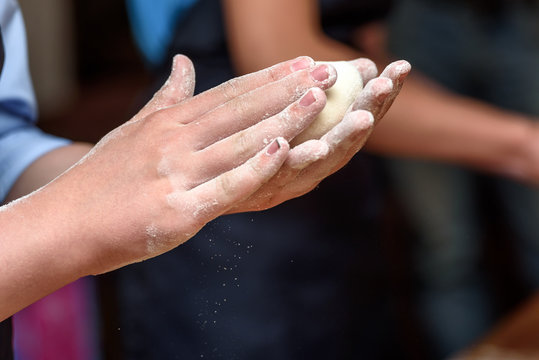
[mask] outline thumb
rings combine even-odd
[[[190,59],[183,55],[174,55],[171,72],[168,78],[162,87],[157,91],[153,97],[142,109],[136,116],[138,118],[144,117],[154,112],[179,103],[193,96],[195,85],[195,72],[194,67]]]

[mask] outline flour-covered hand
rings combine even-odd
[[[318,140],[311,140],[301,143],[290,150],[286,161],[277,174],[254,194],[243,202],[232,208],[229,212],[236,212],[250,210],[263,210],[304,194],[316,187],[323,179],[335,172],[347,163],[364,145],[375,124],[384,116],[402,87],[405,78],[411,69],[408,62],[402,60],[389,64],[384,70],[381,75],[377,76],[376,65],[370,60],[362,58],[351,62],[359,71],[365,86],[352,106],[341,121],[336,124],[330,131]]]

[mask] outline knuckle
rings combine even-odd
[[[251,144],[250,137],[247,133],[246,131],[242,131],[237,135],[234,148],[234,154],[236,158],[241,158],[239,159],[245,158],[251,154]]]
[[[292,95],[292,100],[296,100],[300,98],[304,94],[305,90],[314,86],[314,82],[310,76],[307,71],[303,70],[295,73],[291,76],[284,78],[284,85],[285,89],[288,93]]]
[[[218,178],[218,191],[220,191],[226,199],[232,197],[235,192],[237,185],[235,181],[233,179],[230,173],[226,173],[224,174]]]
[[[234,107],[232,107],[234,114],[236,118],[241,119],[246,118],[250,113],[251,109],[248,103],[248,101],[244,101],[244,100],[241,96],[238,100],[233,102]]]
[[[238,80],[235,78],[226,82],[221,85],[220,90],[225,98],[228,99],[235,98],[233,97],[237,96],[239,84]]]
[[[267,70],[267,74],[270,82],[275,82],[281,79],[282,77],[282,71],[280,67],[275,66],[268,69]]]

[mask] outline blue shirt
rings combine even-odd
[[[24,24],[18,3],[14,0],[1,0],[0,5],[0,27],[2,32],[5,54],[4,66],[0,75],[0,202],[2,202],[17,179],[25,169],[39,157],[54,149],[67,144],[68,140],[58,138],[44,133],[35,126],[37,112],[34,94],[29,72]]]
[[[167,51],[173,38],[175,26],[186,14],[187,10],[195,4],[198,0],[156,0],[152,1],[144,0],[126,0],[126,3],[130,22],[136,43],[150,65],[159,65],[167,54]]]

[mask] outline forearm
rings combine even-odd
[[[4,319],[40,298],[73,281],[82,275],[81,257],[75,255],[82,249],[73,243],[81,236],[66,228],[68,224],[72,225],[75,218],[74,214],[64,212],[66,203],[57,197],[62,195],[53,196],[48,189],[2,207],[0,211],[0,226],[2,233],[0,244],[0,319]],[[6,199],[7,202],[20,198],[48,183],[71,166],[87,153],[91,147],[89,144],[76,143],[53,150],[39,158],[26,169],[13,186]]]
[[[80,237],[75,232],[73,226],[77,217],[73,214],[64,212],[65,203],[54,195],[46,191],[39,191],[26,198],[20,199],[0,209],[0,226],[2,233],[0,244],[0,320],[6,318],[44,296],[82,276],[83,262],[80,255],[84,254],[81,244],[74,244]]]
[[[365,146],[371,151],[385,155],[440,160],[477,168],[481,170],[496,173],[521,179],[529,177],[528,158],[526,147],[532,140],[530,133],[533,123],[522,115],[508,112],[482,102],[452,94],[425,80],[413,76],[408,78],[405,87],[384,120],[378,125]]]
[[[406,84],[390,111],[378,125],[367,143],[367,149],[384,155],[412,157],[452,162],[528,181],[537,182],[539,171],[535,169],[537,160],[532,131],[533,123],[521,115],[504,111],[484,103],[453,94],[417,77],[407,78]],[[318,60],[343,60],[366,56],[356,49],[337,42],[324,35],[318,21],[319,17],[317,3],[311,0],[265,2],[261,0],[223,0],[233,60],[239,71],[245,71],[265,65],[265,59],[308,55]],[[388,63],[379,43],[366,47],[371,49],[368,55],[374,57],[380,70]],[[370,39],[374,34],[377,39],[384,33],[379,29],[364,36]]]
[[[357,50],[332,39],[324,34],[318,22],[319,17],[317,1],[307,0],[278,0],[269,2],[261,0],[222,0],[225,18],[225,25],[231,56],[237,71],[241,73],[246,73],[260,69],[276,62],[304,55],[309,56],[316,60],[336,61],[341,60],[349,60],[363,56]]]
[[[303,55],[311,57],[316,60],[331,61],[335,61],[350,60],[365,56],[364,54],[352,48],[342,44],[320,33],[313,32],[309,36],[304,38],[296,43],[289,43],[287,47],[266,45],[258,53],[246,47],[239,45],[237,51],[233,52],[233,63],[239,73],[244,74],[266,67],[270,64]]]

